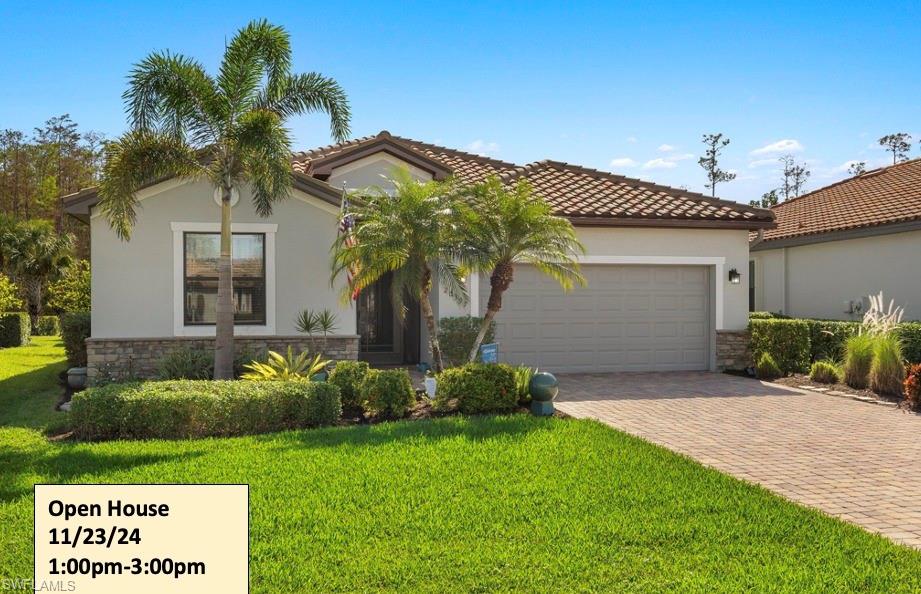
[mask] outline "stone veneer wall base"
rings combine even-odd
[[[716,365],[718,371],[737,370],[743,370],[753,365],[750,347],[750,335],[748,330],[716,330]]]
[[[111,379],[139,378],[147,379],[156,377],[159,363],[170,352],[181,347],[213,350],[215,338],[211,337],[166,337],[162,338],[90,338],[86,340],[88,375],[92,383],[104,377]],[[285,352],[290,344],[296,351],[315,351],[315,346],[324,353],[325,357],[333,360],[358,359],[358,335],[317,336],[313,340],[303,335],[290,336],[236,336],[234,342],[236,355],[250,353],[254,356],[263,356],[266,350]]]

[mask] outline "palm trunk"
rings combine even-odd
[[[216,307],[216,332],[214,366],[214,379],[233,379],[234,331],[234,323],[232,273],[231,190],[230,185],[224,185],[222,189],[220,255],[218,266],[218,291]]]
[[[432,353],[433,362],[436,373],[440,373],[444,368],[441,350],[437,334],[437,326],[433,310],[430,299],[431,287],[431,270],[426,267],[425,276],[423,279],[421,292],[420,305],[421,311],[425,319],[427,328],[429,335],[429,342]]]
[[[510,286],[513,280],[514,267],[510,262],[504,261],[497,264],[494,268],[490,278],[490,293],[487,304],[487,310],[475,341],[468,356],[468,362],[474,362],[478,352],[492,321],[502,306],[502,295]]]
[[[42,289],[41,282],[36,279],[28,280],[26,289],[28,300],[27,307],[30,320],[30,325],[33,332],[37,329],[39,319],[42,313]]]

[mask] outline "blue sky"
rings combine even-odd
[[[840,178],[848,160],[866,160],[872,167],[887,162],[875,139],[892,131],[909,131],[916,137],[911,156],[920,156],[921,81],[916,73],[921,51],[917,36],[919,3],[698,3],[647,3],[477,2],[448,4],[365,2],[225,2],[40,2],[0,4],[0,128],[32,129],[50,116],[68,112],[83,127],[116,136],[126,128],[120,97],[131,65],[153,50],[168,49],[198,58],[211,70],[217,68],[225,39],[250,19],[264,17],[290,30],[297,71],[315,70],[337,78],[347,91],[353,106],[355,135],[375,134],[378,130],[483,153],[522,164],[547,157],[704,192],[704,174],[697,164],[703,133],[720,131],[732,138],[722,164],[738,173],[738,180],[718,188],[722,196],[745,202],[778,185],[777,157],[785,147],[814,171],[807,188],[815,188]],[[329,143],[328,129],[322,117],[313,115],[290,122],[299,149]]]

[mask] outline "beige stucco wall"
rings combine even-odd
[[[784,250],[768,250],[761,252],[751,252],[751,258],[755,263],[755,310],[760,311],[782,312],[785,308],[784,275]]]
[[[722,315],[722,329],[735,330],[747,328],[748,319],[748,292],[747,288],[748,256],[748,231],[742,230],[593,227],[577,227],[577,234],[586,247],[588,262],[595,258],[638,258],[644,263],[679,264],[695,264],[689,258],[724,259],[723,273],[718,279],[714,264],[714,282],[722,283],[723,298]],[[456,315],[469,312],[471,307],[460,307],[452,303],[445,303],[438,310],[451,312],[443,315]],[[728,272],[732,267],[742,273],[742,282],[736,286],[727,282]],[[479,303],[481,315],[486,304]],[[448,298],[442,294],[441,299],[443,303]],[[489,282],[484,276],[480,282]]]
[[[893,234],[820,243],[770,250],[752,252],[757,267],[759,259],[763,262],[764,271],[762,284],[765,291],[763,300],[759,309],[778,311],[794,316],[836,319],[854,319],[845,310],[847,301],[859,301],[882,290],[887,300],[894,299],[898,305],[905,306],[905,319],[921,319],[921,230]],[[784,259],[786,263],[785,275],[783,264]]]
[[[394,177],[394,171],[399,168],[406,168],[415,180],[427,181],[432,179],[432,175],[397,158],[385,153],[377,153],[332,170],[328,183],[335,188],[344,188],[348,190],[360,190],[371,187],[378,187],[389,193],[393,190],[393,185],[388,181]]]
[[[98,338],[149,338],[174,336],[174,260],[172,223],[217,223],[220,219],[220,210],[207,183],[180,184],[170,181],[143,192],[140,206],[131,241],[123,242],[111,230],[103,217],[95,213],[91,220],[92,296],[92,336]],[[292,191],[292,197],[277,204],[271,217],[261,218],[254,211],[249,190],[244,187],[238,204],[233,209],[234,223],[278,224],[275,242],[275,335],[295,335],[294,316],[304,308],[320,309],[328,308],[338,313],[339,327],[335,334],[350,335],[355,333],[355,309],[338,300],[338,286],[331,289],[329,281],[329,250],[337,232],[337,208],[298,191]]]

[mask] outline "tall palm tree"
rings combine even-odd
[[[0,258],[13,280],[24,289],[32,329],[36,328],[43,309],[44,290],[49,283],[59,279],[72,263],[73,239],[69,234],[57,234],[50,221],[34,220],[12,225],[0,234]]]
[[[474,360],[491,323],[502,306],[502,295],[513,283],[515,264],[528,264],[557,281],[565,291],[571,290],[575,284],[584,285],[585,280],[580,271],[577,257],[585,252],[570,221],[552,214],[552,208],[545,200],[535,195],[529,181],[522,179],[509,189],[497,178],[492,177],[468,189],[466,199],[461,202],[462,257],[465,265],[475,273],[486,272],[490,273],[490,293],[483,322],[469,354],[469,362]]]
[[[231,191],[247,183],[252,189],[254,208],[263,217],[271,215],[274,202],[287,197],[291,184],[291,143],[284,121],[290,116],[310,112],[324,112],[330,116],[332,136],[339,141],[348,136],[350,116],[347,98],[336,81],[316,73],[292,74],[289,36],[283,28],[255,20],[237,32],[228,45],[217,77],[210,76],[196,60],[167,52],[151,54],[134,68],[124,97],[132,129],[107,147],[100,188],[100,209],[121,239],[128,240],[136,217],[136,191],[145,184],[168,177],[206,179],[221,192],[221,230],[216,317],[215,379],[232,378],[234,316],[232,296]]]
[[[456,211],[456,191],[452,182],[417,182],[406,169],[397,169],[391,181],[395,189],[392,195],[379,188],[373,188],[353,204],[351,211],[355,224],[352,240],[342,234],[334,243],[332,251],[332,279],[347,272],[353,275],[351,285],[343,288],[342,298],[347,301],[355,291],[360,292],[392,272],[391,301],[401,317],[406,313],[405,295],[418,301],[427,327],[435,371],[443,370],[442,354],[437,336],[437,326],[430,298],[433,279],[436,274],[441,287],[458,302],[466,303],[467,295],[455,258],[456,254],[453,219]]]

